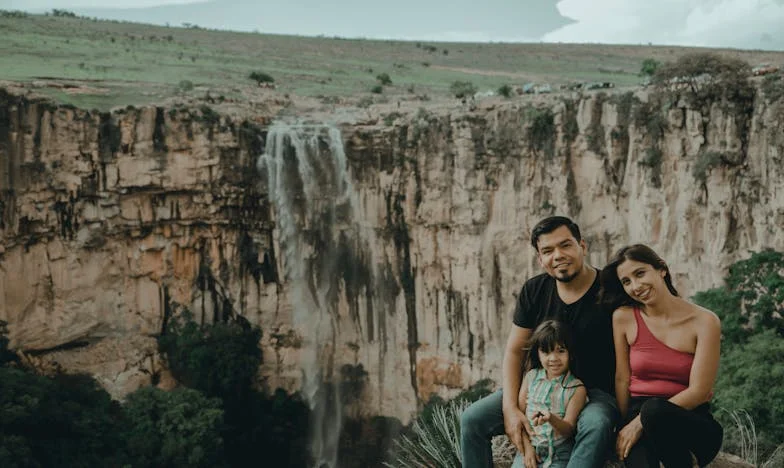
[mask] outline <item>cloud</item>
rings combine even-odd
[[[8,0],[6,1],[0,1],[0,5],[5,9],[14,10],[18,9],[29,11],[47,11],[53,9],[62,9],[95,8],[95,7],[120,9],[127,8],[144,8],[167,5],[177,5],[199,3],[203,3],[210,0],[114,0],[109,7],[105,6],[106,2],[99,0]]]
[[[556,5],[561,14],[577,21],[545,35],[542,40],[549,42],[584,42],[637,44],[650,42],[656,44],[769,49],[784,50],[784,0],[659,0],[655,2],[648,0],[562,0]]]

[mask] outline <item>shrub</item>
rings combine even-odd
[[[459,468],[461,465],[460,436],[460,416],[465,408],[471,403],[489,394],[492,381],[484,378],[448,402],[437,396],[431,398],[406,432],[394,441],[391,456],[392,463],[384,463],[390,468],[415,466],[452,467]]]
[[[597,154],[604,154],[606,146],[605,134],[605,130],[601,122],[604,102],[607,101],[607,95],[603,93],[599,93],[595,97],[592,108],[590,124],[586,130],[586,140],[588,144],[588,148],[593,152]]]
[[[530,150],[537,154],[542,153],[549,158],[554,155],[555,148],[556,130],[553,111],[548,107],[539,109],[535,108],[528,108],[527,117],[531,122],[527,129],[527,137]]]
[[[473,96],[477,91],[477,87],[473,83],[466,81],[454,81],[450,86],[450,93],[456,97],[460,99]]]
[[[181,80],[178,85],[179,90],[182,92],[186,92],[191,90],[194,88],[194,84],[189,80]]]
[[[272,83],[275,81],[272,76],[265,72],[257,71],[253,71],[255,72],[250,73],[249,78],[254,81],[259,85],[263,83]]]
[[[15,352],[12,351],[8,346],[10,342],[7,336],[8,330],[7,326],[7,322],[0,320],[0,366],[4,365],[11,362],[17,362],[18,358]]]
[[[0,10],[0,17],[15,18],[25,18],[29,15],[26,12],[17,10]]]
[[[658,189],[661,185],[661,166],[663,158],[663,152],[658,148],[653,147],[647,149],[643,158],[637,163],[640,165],[651,169],[651,178],[653,185]]]
[[[392,463],[384,463],[389,468],[419,466],[430,466],[442,468],[462,468],[460,441],[460,415],[470,403],[464,400],[457,400],[442,406],[434,408],[429,418],[420,418],[414,421],[410,434],[404,434],[394,442],[394,459]]]
[[[370,92],[376,94],[382,94],[383,92],[383,86],[379,84],[378,84],[371,87]]]
[[[645,76],[653,76],[656,72],[661,64],[657,60],[650,58],[643,60],[641,68],[640,75]]]
[[[374,104],[373,98],[369,96],[365,96],[365,97],[360,98],[357,103],[357,107],[362,108],[367,108]]]
[[[507,98],[511,97],[513,90],[511,86],[507,84],[504,84],[498,88],[497,93],[498,94],[503,97]]]
[[[51,10],[52,16],[59,17],[65,17],[76,18],[76,14],[70,11],[62,9],[53,9]]]
[[[388,73],[382,73],[376,76],[377,81],[382,85],[391,85],[392,81]]]
[[[721,153],[713,151],[709,151],[705,152],[702,152],[698,155],[692,170],[692,175],[698,182],[705,183],[710,172],[714,168],[720,166],[725,159],[724,155]]]
[[[776,102],[780,100],[784,97],[784,76],[779,73],[768,75],[763,79],[761,87],[763,93],[768,101],[772,102]]]

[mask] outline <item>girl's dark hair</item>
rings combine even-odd
[[[572,336],[569,327],[564,323],[554,320],[546,320],[536,327],[529,341],[529,346],[526,359],[526,371],[543,367],[538,355],[539,349],[547,352],[551,351],[559,345],[563,346],[569,353],[569,369],[574,372],[576,355],[573,351],[573,347]]]
[[[669,268],[664,260],[651,248],[643,244],[634,244],[619,249],[610,261],[602,270],[600,276],[600,283],[599,302],[610,310],[614,310],[619,307],[641,305],[626,293],[617,273],[618,266],[626,260],[632,260],[650,265],[656,270],[665,271],[664,281],[668,289],[673,295],[679,296],[672,282],[672,278]]]

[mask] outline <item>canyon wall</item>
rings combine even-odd
[[[165,375],[154,341],[167,317],[187,307],[198,320],[213,321],[239,314],[263,329],[261,386],[300,389],[310,327],[330,327],[329,340],[316,348],[326,378],[355,383],[351,412],[395,416],[405,421],[433,394],[449,397],[483,377],[499,380],[501,358],[516,295],[525,278],[539,271],[527,233],[540,218],[552,214],[570,215],[582,226],[593,265],[601,266],[615,249],[628,242],[648,242],[669,262],[677,286],[686,295],[719,285],[728,265],[764,247],[784,250],[784,102],[770,104],[759,93],[751,106],[717,102],[696,107],[677,97],[589,94],[557,97],[535,104],[524,99],[439,107],[404,113],[373,109],[364,120],[348,119],[331,123],[340,131],[340,145],[329,141],[334,132],[317,132],[307,137],[330,158],[343,151],[348,202],[329,206],[335,229],[329,232],[303,217],[307,206],[325,201],[309,197],[301,160],[286,177],[288,184],[273,186],[260,159],[269,148],[271,115],[245,120],[218,114],[208,106],[192,108],[130,108],[104,114],[54,105],[42,100],[0,91],[0,319],[9,322],[12,344],[41,365],[91,373],[117,397]],[[296,211],[290,221],[305,224],[295,250],[283,227],[280,191],[290,191]],[[309,310],[292,310],[307,290],[321,290],[319,306],[327,320],[308,320]],[[305,130],[292,125],[283,127],[281,158],[297,158],[291,142]],[[305,287],[294,288],[291,272],[295,263],[304,269]]]

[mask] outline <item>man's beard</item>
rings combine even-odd
[[[579,274],[579,270],[571,274],[558,275],[557,272],[554,276],[557,281],[565,283],[568,283],[575,279]]]

